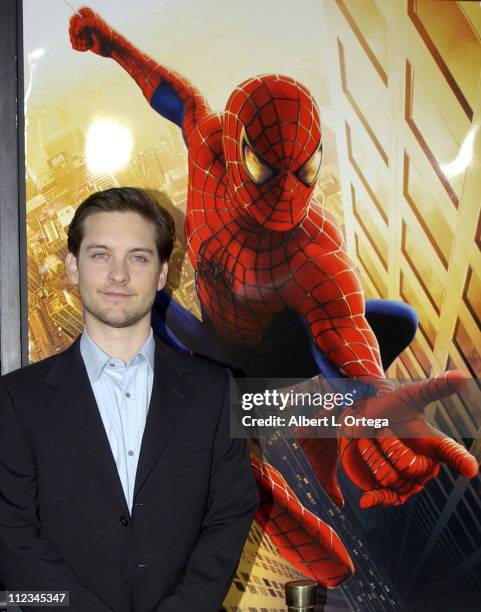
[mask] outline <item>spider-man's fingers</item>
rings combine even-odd
[[[69,34],[72,46],[75,50],[84,51],[88,50],[93,43],[91,32],[95,27],[96,21],[94,12],[85,6],[70,18],[69,29]]]
[[[405,492],[405,486],[409,488],[416,483],[424,484],[432,477],[435,466],[435,462],[428,457],[417,454],[396,437],[390,436],[385,438],[377,439],[362,438],[358,440],[358,445],[361,456],[366,463],[376,479],[382,487],[391,488],[399,493]]]
[[[441,432],[428,425],[424,421],[420,421],[410,428],[410,439],[403,438],[404,442],[414,449],[417,454],[421,454],[431,458],[436,462],[445,463],[453,470],[468,478],[473,478],[477,473],[479,468],[479,464],[476,458],[470,454],[468,450]],[[423,435],[418,435],[422,432]]]
[[[394,436],[378,438],[378,443],[381,450],[384,455],[390,462],[398,473],[405,479],[421,481],[427,476],[432,474],[436,463],[432,458],[416,452],[400,439]]]
[[[397,388],[394,392],[398,399],[422,413],[425,406],[434,401],[444,398],[461,391],[465,387],[467,380],[467,376],[464,372],[457,370],[445,372],[435,377],[419,382],[407,384]]]
[[[354,438],[349,439],[345,438],[339,439],[340,451],[340,457],[342,465],[346,474],[353,483],[362,490],[367,491],[377,487],[378,483],[368,466],[361,458],[358,446],[358,440]]]
[[[100,55],[107,56],[109,53],[108,47],[112,37],[112,30],[101,17],[88,7],[83,7],[70,18],[69,33],[70,39],[73,49],[79,51],[84,52],[89,50]]]
[[[378,483],[383,487],[389,488],[401,485],[401,480],[399,475],[390,463],[382,453],[375,439],[363,438],[357,440],[358,449],[363,460]]]
[[[436,446],[436,457],[438,461],[444,463],[467,478],[473,478],[477,473],[479,469],[479,465],[474,456],[469,453],[466,449],[455,441],[446,437],[433,439],[433,442]]]
[[[441,465],[440,463],[434,463],[432,471],[424,476],[424,477],[419,478],[418,483],[424,486],[429,481],[437,477],[439,473]]]
[[[398,506],[403,504],[413,495],[420,492],[423,488],[420,484],[415,484],[408,493],[402,494],[398,494],[397,492],[390,489],[374,489],[363,493],[359,501],[360,508],[367,509],[377,506]]]

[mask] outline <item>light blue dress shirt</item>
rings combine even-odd
[[[155,345],[152,331],[143,346],[127,365],[121,360],[112,358],[96,345],[84,329],[80,341],[80,350],[116,465],[129,510],[132,510],[134,487],[139,456],[143,434],[145,427],[153,384]]]

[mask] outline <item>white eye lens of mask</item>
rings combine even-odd
[[[245,166],[252,180],[258,185],[263,183],[273,176],[274,170],[260,158],[246,142],[243,143],[243,155]]]
[[[319,171],[322,159],[322,145],[301,168],[297,171],[297,177],[307,186],[311,186],[316,179]]]

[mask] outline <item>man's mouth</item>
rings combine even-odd
[[[101,291],[100,293],[108,298],[113,299],[118,299],[120,300],[128,298],[132,296],[134,294],[124,292],[116,291]]]

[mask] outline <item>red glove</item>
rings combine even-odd
[[[102,18],[90,8],[84,7],[71,17],[70,22],[69,33],[71,44],[74,50],[84,52],[89,50],[96,54],[106,57],[110,56],[112,42],[114,38],[114,32]]]
[[[343,427],[339,443],[341,461],[346,473],[352,481],[364,491],[360,499],[360,507],[367,508],[380,505],[386,506],[402,504],[413,495],[421,491],[424,485],[438,474],[441,462],[468,478],[475,477],[479,468],[478,462],[466,449],[426,422],[423,416],[423,409],[431,402],[458,392],[465,386],[466,376],[463,372],[452,371],[435,378],[402,386],[386,394],[359,401],[342,416],[351,414],[357,417],[378,418],[387,418],[395,433],[386,428],[372,438],[353,437],[354,431],[348,427]]]

